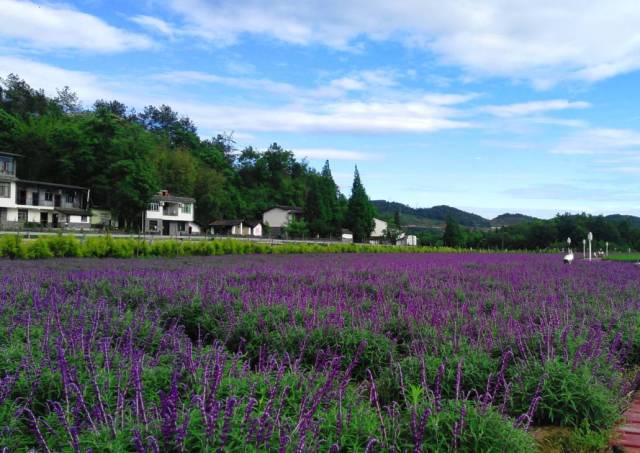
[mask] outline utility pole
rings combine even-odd
[[[588,233],[589,251],[589,261],[593,260],[592,259],[592,244],[593,236],[592,232],[590,232]]]

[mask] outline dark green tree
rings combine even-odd
[[[368,240],[375,226],[374,219],[374,209],[367,195],[364,187],[361,181],[357,166],[355,167],[354,177],[351,194],[348,204],[346,215],[346,224],[353,234],[354,242],[364,242]]]
[[[328,161],[326,161],[320,175],[314,173],[309,175],[308,190],[305,205],[305,216],[307,220],[310,232],[313,236],[318,235],[322,237],[335,236],[339,234],[342,223],[341,212],[339,205],[339,193],[338,188],[333,179]]]
[[[461,247],[463,240],[463,234],[461,230],[460,226],[456,220],[452,216],[448,216],[446,220],[446,224],[443,236],[443,244],[448,247]]]

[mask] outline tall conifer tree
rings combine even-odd
[[[375,226],[374,220],[374,209],[367,195],[364,187],[361,182],[359,172],[356,165],[354,174],[354,178],[351,195],[349,199],[346,217],[346,224],[353,234],[354,242],[365,242],[369,237]]]

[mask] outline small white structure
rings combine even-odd
[[[92,228],[97,228],[101,229],[108,228],[118,228],[118,222],[114,215],[109,210],[97,207],[92,207],[90,211],[91,217],[90,221]]]
[[[417,236],[413,235],[405,235],[403,232],[402,234],[398,239],[396,242],[396,245],[411,246],[417,246]]]
[[[220,220],[214,221],[209,224],[210,228],[210,233],[214,235],[248,236],[262,236],[262,224],[256,220],[244,220],[237,219],[233,220]]]
[[[242,235],[243,231],[243,221],[238,219],[232,220],[220,220],[214,221],[209,224],[210,228],[210,233],[214,235]]]
[[[350,230],[346,229],[342,229],[341,236],[341,240],[342,242],[346,242],[348,243],[353,242],[353,234]]]
[[[303,209],[293,206],[277,205],[272,207],[263,213],[262,223],[269,226],[272,235],[279,235],[283,228],[293,221],[298,221],[302,220],[303,213]]]
[[[189,227],[190,225],[193,233],[194,211],[195,199],[187,197],[172,196],[167,190],[163,190],[153,197],[144,214],[144,220],[145,232],[174,236],[182,234],[189,234]]]
[[[200,234],[201,232],[201,230],[200,225],[194,222],[188,222],[187,225],[187,233],[190,234]]]
[[[246,220],[243,225],[243,235],[245,235],[257,237],[261,237],[263,233],[262,230],[262,223],[257,220]]]

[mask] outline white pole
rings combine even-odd
[[[583,260],[586,256],[586,239],[583,239]]]
[[[588,234],[589,248],[589,261],[593,260],[592,259],[592,245],[593,235],[590,231]]]
[[[608,242],[605,243],[606,247],[606,251],[605,253],[607,257],[609,254],[608,252],[609,246]]]

